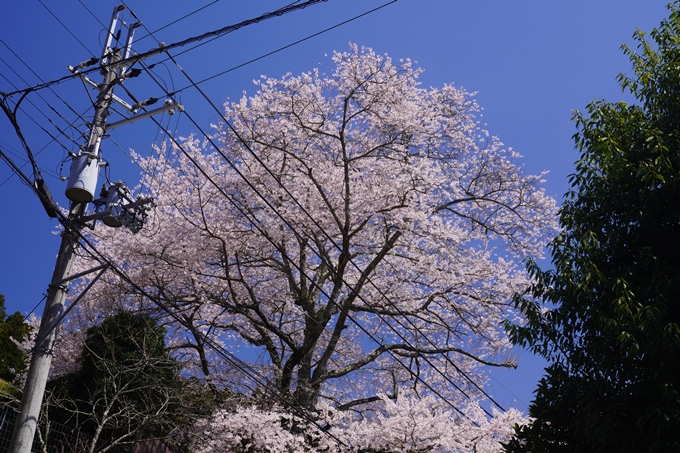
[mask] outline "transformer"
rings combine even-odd
[[[92,202],[94,198],[94,194],[97,187],[97,183],[99,167],[99,159],[86,153],[82,153],[73,158],[66,190],[65,193],[68,199],[74,202],[87,203]]]

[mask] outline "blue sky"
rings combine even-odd
[[[329,57],[333,50],[345,51],[350,41],[396,58],[411,58],[426,70],[420,79],[425,86],[440,86],[449,82],[473,92],[484,110],[481,120],[492,134],[523,155],[527,172],[549,171],[545,190],[559,200],[568,188],[567,178],[577,157],[571,137],[576,130],[570,120],[573,110],[583,110],[589,101],[602,98],[612,101],[627,99],[616,83],[616,75],[631,69],[619,46],[631,43],[635,28],[650,31],[667,15],[666,0],[574,0],[568,1],[504,0],[329,0],[299,11],[249,26],[177,56],[178,62],[195,81],[208,78],[381,6],[385,7],[200,85],[216,105],[240,98],[243,91],[254,92],[252,80],[264,74],[273,77],[332,66]],[[107,25],[117,1],[55,0],[24,0],[5,2],[0,22],[0,91],[7,92],[68,75],[66,68],[101,53],[102,23]],[[3,211],[0,238],[0,292],[6,296],[8,311],[29,312],[38,304],[49,282],[59,242],[55,221],[48,218],[34,194],[0,161],[0,207]],[[27,96],[17,117],[57,202],[66,207],[65,184],[57,179],[65,152],[76,145],[69,138],[86,128],[68,107],[91,118],[89,91],[76,79]],[[149,30],[156,30],[206,5],[204,9],[155,34],[167,44],[245,20],[287,5],[290,1],[183,0],[130,0],[127,4]],[[113,131],[103,149],[113,180],[122,179],[134,187],[137,171],[126,156],[130,148],[144,154],[162,135],[151,121],[142,121]],[[520,350],[518,371],[495,371],[489,390],[503,405],[525,409],[542,370],[541,361]],[[182,90],[181,102],[205,129],[218,115],[195,90]],[[0,115],[0,147],[21,165],[24,153],[8,120]],[[176,68],[157,59],[156,74],[172,91],[190,84]],[[133,79],[125,84],[139,99],[162,96],[160,88],[146,80]],[[195,132],[188,120],[164,117],[161,123],[183,135]],[[135,40],[135,48],[139,53],[156,46],[151,38]],[[67,134],[60,136],[50,119]],[[76,119],[74,128],[66,128],[66,123]],[[54,141],[41,127],[59,138]],[[67,164],[61,174],[68,175]]]

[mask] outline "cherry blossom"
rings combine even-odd
[[[556,205],[541,187],[542,175],[526,175],[517,154],[481,128],[476,118],[479,108],[471,94],[450,84],[439,88],[421,88],[418,79],[422,71],[409,60],[396,61],[352,44],[349,51],[333,53],[334,70],[327,75],[316,69],[302,74],[256,80],[257,93],[225,105],[224,122],[216,123],[211,137],[190,136],[134,157],[142,170],[141,188],[154,196],[156,207],[143,231],[136,235],[100,227],[91,234],[96,247],[120,266],[130,280],[156,298],[174,317],[152,304],[127,281],[111,271],[94,286],[82,302],[84,316],[115,306],[155,308],[169,328],[170,344],[186,365],[186,373],[201,378],[216,388],[228,388],[249,395],[270,395],[267,407],[255,403],[217,411],[202,424],[204,439],[196,448],[207,453],[250,443],[259,451],[308,451],[316,441],[319,452],[331,441],[323,435],[309,444],[314,427],[304,416],[297,421],[308,423],[308,437],[280,427],[300,416],[286,408],[295,407],[315,420],[352,450],[381,449],[392,451],[496,451],[512,424],[524,420],[516,410],[486,414],[479,407],[488,366],[513,366],[502,322],[518,318],[510,298],[529,283],[520,261],[541,255],[544,243],[556,233]],[[236,363],[223,360],[211,341],[248,363],[249,375]],[[84,257],[78,264],[81,270],[93,265]]]

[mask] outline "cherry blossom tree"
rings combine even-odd
[[[510,298],[529,284],[521,260],[539,256],[545,243],[556,232],[555,203],[540,187],[542,175],[525,175],[517,154],[481,128],[476,118],[480,110],[471,94],[452,85],[423,89],[417,80],[422,71],[409,60],[397,61],[351,44],[349,52],[334,53],[332,73],[319,71],[257,80],[258,93],[225,106],[224,122],[215,125],[213,136],[174,141],[137,160],[143,171],[142,185],[153,193],[157,206],[143,232],[134,236],[109,229],[95,230],[97,247],[119,264],[136,287],[111,272],[91,289],[84,306],[145,303],[136,288],[143,288],[177,316],[167,319],[173,347],[183,358],[187,370],[217,388],[227,386],[252,395],[273,391],[260,405],[216,414],[205,423],[236,435],[240,420],[251,429],[271,417],[280,421],[285,407],[296,407],[317,418],[351,446],[361,445],[358,434],[366,423],[392,440],[360,435],[396,452],[410,448],[457,451],[491,435],[462,434],[465,429],[506,426],[522,419],[515,411],[479,417],[479,402],[488,366],[513,366],[502,321],[517,319]],[[413,439],[428,439],[433,435],[418,431],[428,418],[452,426],[458,445],[416,441],[399,448],[394,416],[414,419]],[[210,341],[226,347],[256,370],[261,380],[255,383],[216,355]],[[341,415],[326,419],[321,410]]]

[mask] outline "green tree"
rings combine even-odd
[[[11,315],[7,316],[4,295],[0,294],[0,379],[12,382],[17,374],[25,371],[26,365],[26,356],[12,340],[20,341],[28,335],[30,327],[25,321],[24,317],[18,311]]]
[[[165,344],[165,329],[147,315],[125,312],[120,312],[88,330],[80,361],[80,369],[76,372],[61,378],[52,383],[50,396],[52,408],[50,413],[54,420],[77,425],[92,438],[88,452],[129,451],[131,443],[141,436],[151,435],[162,436],[171,430],[178,418],[182,386],[178,364],[169,354]]]
[[[550,246],[554,270],[543,271],[533,262],[529,267],[537,281],[524,296],[515,300],[527,316],[526,326],[508,326],[513,341],[547,358],[549,362],[529,410],[535,421],[517,429],[516,436],[505,448],[511,452],[680,452],[680,175],[680,2],[669,6],[670,16],[648,35],[639,30],[633,35],[638,42],[637,51],[623,46],[633,65],[634,76],[619,75],[619,83],[637,99],[635,105],[597,101],[587,105],[587,116],[576,112],[574,119],[578,130],[574,137],[581,154],[559,219],[564,230]]]

